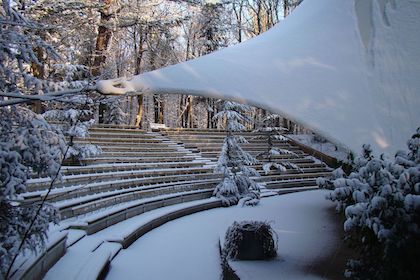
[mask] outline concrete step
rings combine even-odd
[[[161,162],[192,162],[195,158],[191,156],[187,156],[155,157],[121,157],[109,156],[105,157],[101,156],[103,157],[93,158],[88,158],[81,160],[81,162],[87,165],[93,164],[108,163],[145,163],[150,162],[154,163]]]
[[[84,196],[120,189],[126,189],[134,187],[147,186],[147,185],[179,182],[205,180],[220,178],[220,174],[210,173],[196,173],[194,174],[190,174],[168,175],[153,177],[130,178],[126,179],[119,179],[112,181],[97,182],[60,188],[53,189],[50,193],[47,200],[50,202],[54,202],[81,197]],[[42,191],[37,191],[24,193],[21,195],[24,199],[26,203],[32,203],[40,201],[46,193],[46,189]]]
[[[217,183],[215,180],[210,181],[190,182],[187,184],[175,184],[173,185],[169,184],[164,187],[157,187],[153,188],[151,187],[141,190],[134,188],[122,190],[118,192],[101,193],[101,195],[88,196],[73,200],[65,201],[65,204],[57,204],[62,218],[68,218],[80,215],[99,210],[99,209],[126,202],[142,199],[156,197],[162,195],[174,194],[182,192],[193,191],[207,189],[214,189]]]
[[[200,167],[192,167],[188,168],[180,168],[158,169],[154,169],[122,171],[118,171],[102,173],[93,173],[83,174],[64,176],[60,182],[55,183],[54,188],[62,188],[64,187],[90,183],[91,182],[104,182],[111,180],[152,177],[166,176],[185,174],[190,174],[211,173],[214,171],[206,166],[206,168]],[[35,191],[46,189],[50,186],[51,181],[49,177],[36,180],[30,180],[27,184],[27,189],[28,193]]]
[[[110,226],[127,219],[149,211],[168,206],[211,197],[213,190],[203,190],[181,193],[143,200],[139,200],[129,203],[125,203],[118,205],[112,209],[103,212],[96,215],[92,215],[81,223],[71,225],[70,228],[77,229],[81,229],[86,231],[88,235],[90,235]],[[217,199],[218,205],[222,203]]]
[[[189,161],[185,162],[162,162],[132,163],[103,164],[94,164],[86,166],[62,166],[62,173],[65,175],[71,175],[95,173],[102,173],[119,171],[138,170],[156,169],[177,168],[181,168],[196,167],[203,166],[204,162],[196,162]]]

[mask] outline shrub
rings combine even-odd
[[[241,222],[234,222],[228,229],[226,233],[224,246],[222,255],[224,260],[229,259],[257,260],[274,258],[277,254],[277,236],[271,227],[269,223],[258,221],[243,221]]]
[[[329,199],[337,203],[337,210],[345,214],[345,239],[359,254],[359,259],[349,261],[345,275],[354,279],[415,279],[420,273],[418,262],[420,256],[420,128],[408,142],[408,152],[399,151],[392,161],[383,156],[375,158],[369,145],[364,145],[362,155],[356,159],[353,165],[353,171],[348,177],[341,171],[335,172],[332,180],[318,180],[319,185],[325,187],[333,187],[333,191],[328,195]]]

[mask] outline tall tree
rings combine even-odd
[[[101,74],[102,67],[106,60],[106,54],[113,33],[112,28],[112,21],[115,16],[116,12],[113,7],[115,4],[115,0],[101,0],[102,6],[100,10],[100,22],[98,27],[98,31],[96,40],[96,44],[93,61],[92,68],[92,75],[97,76]]]

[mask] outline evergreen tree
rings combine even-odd
[[[104,122],[110,124],[114,124],[118,125],[125,124],[127,121],[127,115],[121,108],[122,104],[121,103],[122,98],[120,97],[109,97],[101,101],[101,103],[106,105],[107,109],[104,113]]]
[[[73,163],[79,163],[80,159],[100,154],[102,152],[99,146],[90,144],[84,144],[74,143],[75,138],[86,138],[88,135],[88,129],[93,125],[95,121],[93,117],[94,111],[94,102],[90,97],[83,95],[78,96],[73,96],[61,99],[59,102],[50,102],[49,107],[51,110],[46,111],[43,115],[44,118],[49,121],[54,122],[53,127],[62,134],[70,139],[69,146],[66,156],[66,158],[71,159]]]
[[[263,163],[263,169],[266,175],[273,169],[282,172],[286,171],[288,168],[300,170],[298,166],[288,161],[274,161],[276,156],[284,154],[289,155],[297,156],[294,152],[284,149],[274,147],[274,141],[281,141],[288,142],[288,138],[284,137],[282,133],[288,130],[281,127],[273,126],[274,122],[281,116],[274,114],[269,114],[262,120],[263,126],[254,131],[261,134],[255,138],[266,140],[267,146],[267,150],[258,154],[256,158],[261,158],[268,162]]]
[[[46,204],[42,208],[37,204],[29,204],[20,202],[18,198],[19,194],[26,191],[25,182],[34,174],[55,177],[59,174],[61,160],[66,148],[64,137],[52,127],[40,116],[25,108],[14,106],[10,108],[0,107],[0,229],[0,274],[5,278],[13,260],[20,250],[30,250],[36,252],[45,245],[47,228],[50,222],[56,222],[58,217],[56,209]],[[32,227],[28,232],[29,226],[35,217]],[[25,235],[27,236],[25,242],[21,243]]]
[[[200,44],[201,46],[199,55],[207,54],[222,48],[227,47],[228,43],[228,28],[226,11],[223,3],[212,3],[208,2],[203,5],[201,9],[201,15],[199,19],[199,32],[198,37],[200,40]]]
[[[243,131],[246,127],[240,122],[246,122],[250,120],[242,114],[251,109],[249,106],[229,101],[225,101],[220,112],[214,116],[215,119],[224,121],[227,134],[223,143],[221,153],[219,157],[215,171],[222,174],[222,181],[216,187],[213,194],[223,200],[223,204],[227,206],[237,204],[241,198],[253,192],[253,198],[258,199],[259,185],[249,177],[251,176],[259,176],[258,172],[254,169],[248,166],[259,163],[255,158],[241,148],[239,144],[248,143],[243,136],[235,135],[235,132]]]

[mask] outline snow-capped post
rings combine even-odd
[[[420,272],[418,264],[420,257],[420,127],[408,142],[408,151],[398,151],[392,161],[382,155],[378,158],[374,157],[370,145],[363,145],[362,154],[354,161],[352,173],[348,176],[340,169],[334,172],[334,180],[316,180],[319,186],[333,187],[333,191],[328,195],[329,199],[337,203],[336,209],[345,215],[344,229],[346,239],[350,246],[356,249],[359,257],[357,260],[348,260],[346,275],[354,279],[416,279]]]
[[[250,120],[243,114],[251,109],[248,105],[239,104],[231,101],[224,101],[220,112],[215,115],[214,119],[218,120],[220,119],[224,121],[227,135],[225,137],[215,171],[222,174],[222,179],[215,189],[213,195],[222,199],[225,206],[237,204],[241,198],[246,197],[242,204],[253,205],[258,204],[259,198],[259,185],[249,176],[259,176],[259,173],[248,165],[258,164],[258,161],[251,155],[242,149],[240,145],[248,141],[242,136],[235,135],[235,132],[243,131],[246,127],[240,122],[249,122]]]
[[[272,125],[275,120],[280,116],[276,114],[268,114],[262,121],[262,126],[254,131],[260,134],[254,138],[263,139],[267,144],[267,150],[258,154],[256,157],[258,159],[262,159],[266,161],[263,165],[263,169],[266,175],[272,170],[277,170],[283,172],[287,170],[287,168],[300,170],[300,168],[295,164],[288,161],[274,161],[274,157],[278,155],[289,155],[298,156],[290,150],[274,147],[274,141],[282,141],[287,142],[290,140],[282,135],[283,131],[284,132],[288,130],[282,127],[277,127]]]

